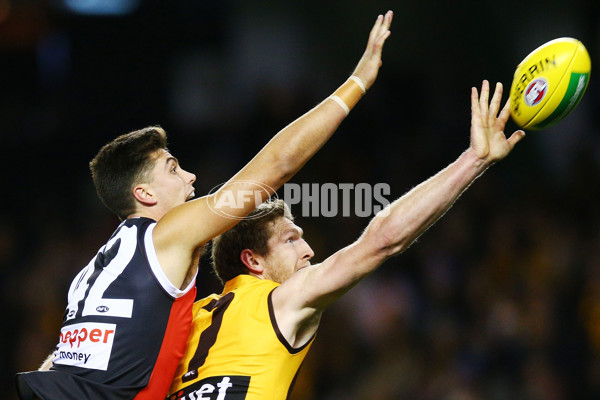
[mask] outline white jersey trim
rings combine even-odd
[[[174,286],[166,276],[158,260],[153,242],[152,235],[153,230],[157,223],[152,223],[146,230],[144,238],[144,244],[149,264],[154,275],[165,291],[175,298],[181,297],[191,290],[195,286],[195,282],[198,271],[196,271],[194,277],[186,288],[182,290]]]

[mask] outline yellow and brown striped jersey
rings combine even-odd
[[[215,400],[285,400],[291,391],[295,377],[308,351],[312,340],[303,347],[295,349],[290,346],[280,332],[274,317],[270,293],[279,285],[271,280],[264,280],[248,275],[240,275],[226,283],[223,293],[219,295],[214,294],[195,303],[193,324],[183,357],[180,362],[169,392],[169,400],[189,400],[201,398]]]

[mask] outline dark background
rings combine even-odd
[[[0,145],[2,180],[0,216],[0,291],[2,307],[2,398],[14,399],[13,373],[37,368],[56,343],[70,281],[104,243],[118,222],[96,198],[87,165],[100,146],[120,134],[158,123],[168,131],[171,151],[187,170],[197,173],[196,194],[204,194],[238,170],[280,129],[325,98],[346,79],[363,52],[368,33],[377,15],[391,8],[395,16],[378,81],[318,155],[291,181],[297,183],[389,183],[393,200],[455,159],[468,146],[470,88],[485,79],[504,82],[507,93],[516,64],[529,52],[546,41],[566,35],[583,40],[596,66],[599,52],[600,18],[595,1],[431,1],[270,1],[134,0],[127,15],[79,15],[68,11],[69,0],[0,0]],[[599,88],[593,72],[589,88],[578,108],[559,125],[541,132],[530,132],[509,157],[477,180],[448,214],[405,253],[390,260],[326,312],[317,338],[298,379],[293,399],[551,399],[596,399],[600,397],[600,246],[597,203],[600,160]],[[318,261],[357,238],[369,218],[301,217],[296,218]],[[198,283],[201,296],[222,290],[204,262]]]

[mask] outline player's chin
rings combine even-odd
[[[185,202],[187,202],[194,199],[195,197],[195,193],[193,192],[191,193],[186,197]]]

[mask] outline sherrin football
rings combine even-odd
[[[564,37],[547,42],[530,53],[517,67],[510,90],[511,108],[511,115],[514,121],[523,129],[536,130],[543,129],[555,124],[564,118],[574,109],[581,99],[587,87],[590,78],[591,62],[588,52],[580,40]]]

